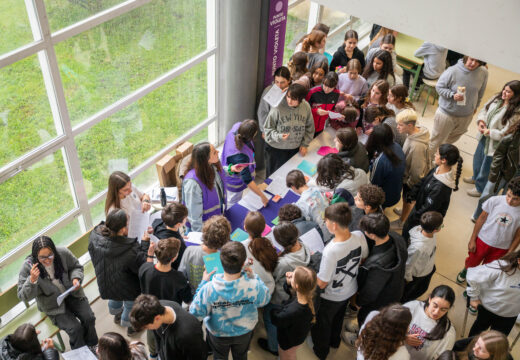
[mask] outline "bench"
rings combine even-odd
[[[35,301],[32,304],[24,303],[26,308],[18,315],[11,320],[0,329],[0,339],[14,332],[17,327],[25,323],[32,323],[40,332],[40,339],[56,337],[58,341],[55,344],[56,349],[62,352],[66,349],[60,331],[45,314],[38,310]],[[99,292],[93,265],[89,260],[84,266],[84,278],[82,286],[87,297],[91,305],[100,298]],[[17,296],[17,284],[15,284],[0,294],[0,316],[2,316],[16,306],[21,303]],[[91,230],[90,230],[71,243],[67,248],[78,258],[88,252],[88,242]]]

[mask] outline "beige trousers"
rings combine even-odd
[[[433,162],[435,154],[440,145],[447,143],[452,144],[456,142],[464,133],[466,133],[474,115],[462,117],[457,117],[448,115],[441,111],[438,107],[434,116],[434,117],[434,124],[431,133],[430,144],[429,144],[431,160]]]

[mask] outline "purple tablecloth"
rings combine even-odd
[[[274,225],[270,222],[277,217],[279,209],[285,204],[294,203],[298,200],[300,196],[291,191],[288,191],[285,197],[283,197],[277,204],[269,200],[268,206],[263,208],[259,210],[263,215],[266,221],[266,224],[271,227]],[[237,203],[225,212],[225,215],[230,222],[233,231],[237,228],[243,228],[243,222],[249,210],[242,206]],[[270,179],[266,179],[265,183],[269,184],[272,180]]]

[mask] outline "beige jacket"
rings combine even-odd
[[[419,132],[408,136],[405,141],[403,147],[403,152],[405,153],[406,163],[403,184],[405,184],[411,188],[422,178],[427,174],[430,169],[429,162],[429,143],[430,135],[427,128],[418,126]]]

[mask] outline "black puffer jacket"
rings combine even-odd
[[[439,180],[435,176],[436,168],[430,170],[428,174],[415,185],[408,194],[407,199],[409,202],[416,201],[413,211],[413,215],[419,220],[423,213],[429,211],[437,211],[444,217],[448,209],[450,203],[450,199],[453,189],[449,186]]]
[[[358,283],[358,289],[357,304],[372,309],[378,309],[392,303],[397,302],[401,299],[404,287],[404,278],[407,255],[406,243],[402,237],[394,232],[389,233],[390,238],[388,242],[379,246],[372,248],[369,255],[363,264],[360,265],[357,279]]]
[[[172,264],[172,269],[178,270],[179,265],[183,255],[186,248],[186,245],[182,236],[178,231],[174,231],[167,228],[162,219],[155,219],[152,224],[153,229],[153,233],[157,238],[162,239],[173,237],[177,238],[181,243],[178,254],[177,258]]]
[[[10,341],[10,335],[9,335],[0,341],[0,360],[59,360],[59,354],[57,350],[53,349],[46,349],[43,353],[35,355],[33,354],[25,353],[14,348]]]
[[[330,65],[330,71],[335,71],[337,66],[345,67],[350,60],[354,58],[359,60],[361,64],[361,68],[364,69],[365,65],[365,60],[363,52],[356,47],[354,50],[352,58],[349,58],[346,53],[344,44],[342,44],[333,55]]]
[[[106,237],[102,235],[101,230],[104,225],[103,220],[90,234],[88,250],[94,266],[101,298],[120,301],[127,300],[127,301],[134,300],[141,292],[138,275],[139,267],[146,261],[146,257],[149,245],[149,241],[143,241],[139,244],[136,238],[131,238],[120,236],[113,238]]]

